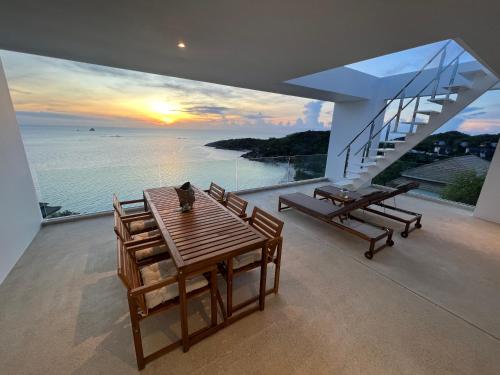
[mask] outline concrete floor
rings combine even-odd
[[[277,196],[283,192],[302,191],[311,194],[314,184],[249,194],[245,198],[285,220],[284,247],[280,295],[268,297],[265,311],[254,314],[194,346],[186,354],[177,349],[146,366],[143,374],[211,374],[230,373],[269,374],[500,374],[500,226],[473,218],[469,211],[409,197],[398,197],[397,204],[424,214],[422,230],[413,232],[407,240],[396,235],[394,247],[385,249],[370,262],[362,256],[368,243],[295,211],[277,212]],[[4,374],[44,373],[109,374],[137,373],[125,291],[115,273],[115,245],[111,216],[44,227],[0,288],[0,372]],[[177,309],[144,323],[143,330],[146,352],[174,338],[179,331]],[[190,308],[190,327],[199,327],[206,319],[207,298],[192,301]],[[257,291],[258,271],[238,280],[236,297]],[[400,224],[391,222],[392,227],[401,230]]]

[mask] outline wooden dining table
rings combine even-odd
[[[203,191],[194,186],[195,201],[191,210],[187,212],[181,212],[178,199],[174,187],[151,188],[144,191],[145,204],[152,213],[157,223],[159,229],[167,245],[171,257],[178,271],[179,297],[181,316],[182,339],[184,351],[189,349],[190,341],[188,333],[187,303],[186,294],[186,279],[200,274],[222,262],[228,263],[235,256],[258,249],[262,250],[259,295],[257,301],[257,305],[237,315],[232,316],[232,285],[228,285],[226,312],[224,316],[224,322],[217,324],[217,328],[228,325],[243,316],[258,310],[264,310],[265,304],[267,264],[266,249],[267,237],[249,225]]]

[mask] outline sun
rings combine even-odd
[[[150,110],[153,118],[162,122],[166,124],[172,124],[179,119],[179,111],[177,107],[172,104],[165,101],[155,101],[150,103]]]

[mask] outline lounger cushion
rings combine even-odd
[[[156,246],[136,251],[135,254],[137,260],[139,261],[156,255],[163,254],[168,252],[168,249],[166,245],[159,245],[161,246]]]
[[[143,282],[145,286],[159,282],[166,277],[174,276],[178,273],[172,260],[168,259],[142,268],[140,270]],[[158,305],[174,298],[179,295],[178,283],[173,283],[145,294],[146,304],[149,309],[151,309]],[[186,283],[186,290],[188,293],[197,289],[199,289],[208,285],[206,278],[200,275],[187,280]]]
[[[149,229],[155,228],[156,226],[156,221],[152,218],[150,219],[144,220],[134,221],[130,223],[130,232],[133,234],[143,232]]]
[[[284,204],[289,204],[293,207],[300,207],[303,211],[311,213],[313,215],[319,215],[327,217],[334,217],[339,209],[340,208],[327,201],[319,200],[309,196],[302,193],[291,193],[291,194],[280,195],[280,199]]]

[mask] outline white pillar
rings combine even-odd
[[[346,154],[338,155],[348,144],[373,118],[384,105],[385,103],[384,99],[376,98],[353,102],[345,102],[335,103],[332,121],[331,133],[329,142],[327,164],[325,174],[326,177],[333,181],[342,180],[343,176]],[[367,129],[352,146],[350,153],[350,163],[361,161],[362,151],[356,156],[353,155],[367,142],[369,134],[369,129]],[[385,114],[381,114],[375,123],[375,131],[379,130]],[[378,140],[372,143],[372,151],[378,147]]]
[[[40,228],[41,216],[36,193],[20,133],[2,65],[0,60],[0,208],[1,212],[0,221],[0,284],[29,245]]]
[[[474,212],[474,216],[493,222],[500,223],[500,147],[497,147],[491,163]]]

